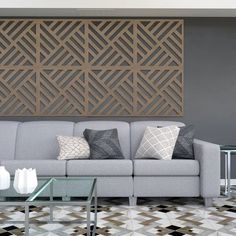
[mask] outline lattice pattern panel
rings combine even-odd
[[[183,115],[183,20],[165,19],[0,19],[0,115],[5,116],[179,116]]]

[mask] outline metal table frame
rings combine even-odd
[[[31,223],[68,223],[87,223],[87,236],[91,236],[91,231],[93,236],[97,235],[96,234],[97,220],[97,180],[95,179],[87,200],[81,201],[53,201],[53,193],[52,182],[54,178],[51,178],[43,184],[38,190],[25,201],[15,201],[17,202],[10,201],[6,201],[0,202],[0,206],[24,206],[25,210],[25,219],[26,220],[22,221],[0,220],[1,225],[5,223],[20,224],[25,224],[25,236],[29,236],[29,231]],[[53,206],[83,206],[86,208],[87,216],[87,221],[71,221],[53,220]],[[50,207],[49,221],[30,221],[29,212],[29,208],[31,205],[36,206],[46,206]],[[43,191],[46,186],[50,185],[50,201],[34,201],[38,194]],[[94,218],[92,221],[90,215],[92,206],[94,206]],[[91,225],[93,225],[93,230],[90,229]]]
[[[230,197],[232,192],[231,179],[231,160],[232,154],[235,154],[236,156],[236,149],[224,149],[223,145],[221,148],[221,153],[225,154],[224,155],[225,164],[224,162],[225,171],[224,188],[224,195],[228,197]]]

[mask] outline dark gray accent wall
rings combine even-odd
[[[187,123],[192,123],[196,126],[197,132],[197,136],[203,139],[222,144],[236,144],[236,55],[236,19],[228,18],[226,19],[187,19],[185,22],[185,113],[183,120]],[[236,179],[236,156],[232,163],[233,168],[232,177]],[[224,169],[222,164],[222,175]]]
[[[184,85],[185,89],[184,104],[184,116],[179,118],[172,117],[162,118],[146,118],[149,119],[172,120],[182,121],[188,124],[196,125],[197,137],[205,140],[221,144],[236,144],[236,18],[185,18],[185,62]],[[20,118],[3,117],[0,119],[17,120],[25,121],[42,119],[45,120],[68,120],[77,121],[81,120],[106,119],[104,118],[81,118],[77,117],[69,118],[61,117],[45,118],[30,117]],[[146,119],[144,118],[105,118],[107,119],[124,120],[129,121]],[[232,164],[233,166],[232,178],[236,178],[236,155]]]

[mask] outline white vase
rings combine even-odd
[[[31,168],[29,169],[25,169],[25,168],[23,169],[17,169],[15,172],[14,182],[13,185],[16,191],[17,192],[21,194],[28,194],[33,192],[37,186],[38,184],[36,172],[36,170]]]
[[[0,190],[4,190],[9,188],[10,186],[10,175],[8,171],[6,170],[4,166],[0,166]]]

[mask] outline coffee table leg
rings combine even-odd
[[[230,151],[226,151],[225,154],[225,189],[224,193],[226,197],[227,196],[230,197],[231,193],[231,153]]]
[[[223,154],[225,155],[225,164],[224,162],[225,166],[225,191],[224,192],[226,193],[224,193],[226,197],[228,194],[227,190],[228,192],[228,154],[227,153]]]
[[[51,183],[50,186],[50,202],[54,201],[53,200],[53,183]],[[53,205],[50,205],[50,222],[53,222]]]
[[[97,221],[97,184],[95,185],[94,200],[94,215],[95,213],[94,218],[94,235],[96,235]]]
[[[29,205],[26,205],[25,208],[25,235],[28,236],[29,236]]]
[[[91,207],[89,202],[87,205],[87,236],[90,236],[90,223],[91,225],[90,218],[90,209]]]
[[[231,193],[231,152],[228,152],[227,155],[228,156],[227,159],[228,159],[227,164],[227,170],[228,168],[227,175],[228,173],[227,180],[227,185],[228,187],[227,192],[229,197]]]

